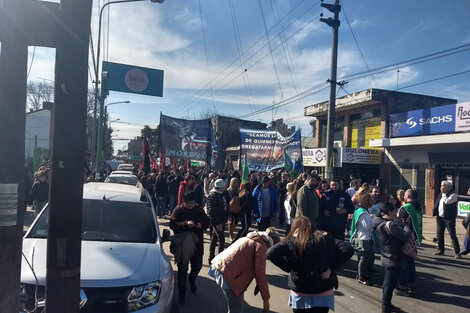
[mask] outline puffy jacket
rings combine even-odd
[[[372,229],[374,230],[378,240],[380,247],[383,265],[387,267],[396,267],[401,265],[401,261],[402,249],[409,232],[405,232],[403,228],[397,223],[379,216],[377,216],[372,219]]]
[[[190,231],[197,235],[198,240],[196,244],[196,252],[202,255],[204,253],[203,244],[203,231],[208,228],[209,224],[209,219],[208,217],[202,208],[196,205],[192,209],[188,209],[183,206],[178,206],[174,208],[170,221],[169,226],[173,230],[174,234],[178,234],[184,232]],[[190,227],[188,225],[188,221],[192,220],[195,224],[200,223],[202,228]]]
[[[263,214],[263,199],[262,184],[259,184],[254,190],[252,194],[255,199],[257,202],[258,211],[259,215],[257,219],[259,223]],[[269,187],[270,201],[271,213],[271,217],[274,217],[274,213],[277,213],[279,209],[278,202],[278,196],[276,191],[275,188],[270,185]]]
[[[224,194],[218,192],[214,190],[212,190],[209,195],[207,199],[207,214],[210,219],[210,224],[215,227],[220,224],[224,224],[228,218],[227,201],[225,198]]]
[[[263,300],[269,300],[270,296],[268,284],[265,270],[266,268],[266,253],[269,245],[268,241],[256,232],[253,232],[239,239],[218,255],[212,260],[211,264],[221,272],[223,276],[227,281],[235,295],[238,297],[243,294],[251,283],[253,279],[255,279],[259,289],[261,296]]]
[[[302,255],[298,255],[295,245],[297,238],[293,236],[283,240],[269,249],[267,253],[267,258],[275,265],[284,271],[289,273],[288,285],[291,290],[302,293],[315,294],[321,293],[332,289],[337,286],[337,280],[335,272],[337,270],[352,257],[354,251],[349,243],[333,239],[332,234],[324,233],[323,239],[316,243],[312,234],[305,250]],[[320,275],[329,268],[332,272],[330,277],[325,280]]]
[[[448,204],[444,204],[444,219],[453,219],[457,217],[457,203],[458,201]],[[442,193],[441,192],[435,202],[433,209],[433,216],[438,216],[439,212],[439,204],[442,197]],[[450,191],[447,195],[448,197],[453,194],[455,194],[455,192],[454,191]]]

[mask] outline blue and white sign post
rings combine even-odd
[[[95,176],[99,178],[101,167],[103,150],[104,116],[104,102],[109,93],[109,90],[146,95],[163,97],[163,80],[164,72],[161,70],[122,64],[109,62],[103,62],[102,81],[100,101],[100,111],[97,143],[96,166]]]

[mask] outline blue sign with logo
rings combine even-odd
[[[105,84],[105,88],[109,90],[155,96],[163,97],[163,76],[164,72],[161,70],[134,66],[109,62],[103,62],[103,72],[107,72]]]
[[[416,136],[446,133],[451,133],[455,132],[455,119],[456,105],[454,104],[448,105],[394,114],[390,114],[390,137]]]

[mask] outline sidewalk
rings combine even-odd
[[[432,241],[436,236],[436,217],[428,216],[424,215],[423,218],[423,242],[431,245],[437,248],[437,244]],[[461,248],[462,248],[464,236],[465,236],[465,230],[463,226],[462,227],[462,222],[463,218],[458,217],[456,221],[456,232]],[[445,234],[445,238],[444,242],[446,247],[452,249],[452,245],[450,237],[446,229]]]

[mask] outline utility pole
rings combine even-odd
[[[334,18],[322,18],[323,14],[321,14],[320,21],[325,23],[333,29],[332,38],[332,46],[331,69],[330,79],[328,81],[330,84],[330,88],[329,103],[327,119],[327,132],[326,139],[327,143],[326,152],[326,159],[327,163],[325,177],[326,179],[330,179],[334,178],[334,157],[333,159],[334,151],[334,132],[335,110],[336,97],[337,71],[337,62],[338,40],[338,29],[340,25],[339,14],[341,7],[339,4],[339,0],[335,0],[334,4],[321,3],[321,6],[334,14]]]
[[[54,123],[51,178],[49,202],[49,223],[47,247],[46,308],[48,313],[66,313],[79,312],[81,237],[81,216],[84,164],[87,87],[88,45],[92,4],[92,0],[62,0],[58,3],[23,0],[0,0],[0,40],[1,44],[0,65],[0,106],[2,110],[0,117],[0,157],[2,163],[0,174],[0,312],[11,313],[19,311],[19,289],[21,269],[21,258],[24,204],[24,175],[25,117],[28,46],[56,47]]]

